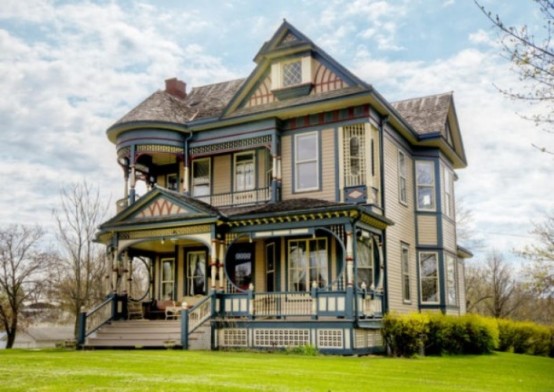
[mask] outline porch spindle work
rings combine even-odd
[[[216,289],[217,266],[217,245],[218,241],[214,239],[211,243],[210,259],[211,275],[211,289],[214,290]]]

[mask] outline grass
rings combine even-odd
[[[412,359],[396,359],[380,357],[347,357],[325,356],[312,357],[271,353],[229,352],[208,352],[168,350],[164,351],[79,351],[46,350],[37,351],[13,350],[0,350],[0,391],[73,391],[77,390],[112,391],[351,391],[359,390],[421,391],[554,391],[554,360],[550,358],[502,353],[484,356],[429,357]]]

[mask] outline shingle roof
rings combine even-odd
[[[197,87],[192,89],[185,99],[179,98],[165,91],[157,91],[147,98],[114,124],[115,125],[132,122],[152,121],[169,122],[179,124],[184,124],[195,119],[215,117],[219,117],[228,103],[243,83],[245,79],[239,79],[230,81]]]
[[[447,119],[448,112],[452,101],[452,92],[447,93],[410,99],[390,103],[414,129],[417,133],[422,135],[435,132],[443,132]]]
[[[317,209],[341,206],[348,206],[344,203],[334,202],[323,200],[307,198],[302,198],[298,199],[291,199],[274,203],[267,204],[257,207],[245,208],[221,209],[227,216],[235,218],[246,214],[247,216],[260,214],[302,211],[317,210]]]

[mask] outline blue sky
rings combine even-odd
[[[548,213],[554,213],[553,158],[532,149],[531,143],[553,147],[553,138],[518,116],[540,109],[506,99],[493,87],[517,88],[519,82],[508,61],[501,56],[496,32],[471,0],[424,0],[382,1],[378,0],[330,1],[305,0],[264,2],[251,0],[217,1],[86,1],[4,0],[0,9],[0,175],[5,191],[0,194],[0,225],[11,223],[41,223],[50,229],[52,208],[57,205],[60,186],[85,179],[100,186],[106,198],[120,199],[123,187],[122,176],[115,162],[115,150],[104,135],[107,128],[155,90],[163,88],[163,80],[175,76],[187,82],[190,87],[248,76],[254,67],[252,58],[285,18],[333,57],[392,101],[454,90],[457,110],[470,166],[460,172],[455,191],[473,213],[472,225],[476,236],[484,241],[487,248],[506,252],[530,242],[531,221],[539,221]],[[531,29],[539,28],[541,21],[532,1],[483,0],[483,4],[511,24],[527,24]]]

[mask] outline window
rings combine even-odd
[[[300,59],[296,61],[283,64],[282,69],[282,87],[287,87],[296,85],[301,84],[302,80],[302,64]]]
[[[255,171],[254,154],[255,153],[251,152],[246,153],[236,154],[234,158],[235,160],[235,191],[242,191],[251,190],[255,188]]]
[[[444,212],[449,218],[454,218],[454,212],[453,191],[453,178],[452,174],[449,169],[445,167],[444,170]]]
[[[174,259],[172,258],[161,259],[161,269],[160,274],[161,278],[160,285],[160,298],[165,299],[174,299],[174,286],[175,282],[174,275]]]
[[[419,252],[420,272],[421,298],[421,303],[438,303],[439,297],[438,262],[438,257],[436,252]]]
[[[187,259],[187,295],[191,296],[198,295],[205,295],[207,291],[206,266],[206,251],[195,251],[193,252],[187,252]]]
[[[360,288],[363,282],[369,290],[374,285],[374,269],[373,246],[371,238],[362,238],[358,239],[356,252],[357,258],[357,283]]]
[[[290,240],[288,244],[289,276],[289,290],[294,291],[309,291],[314,280],[319,288],[328,286],[328,267],[327,244],[326,239],[322,238],[320,239],[298,240]]]
[[[435,210],[434,164],[432,161],[417,161],[416,166],[417,199],[417,205],[419,210]]]
[[[365,125],[362,123],[349,126],[345,126],[343,129],[344,173],[345,182],[345,186],[366,185],[366,179],[365,134]]]
[[[166,188],[170,190],[177,191],[178,191],[178,183],[177,174],[168,174],[166,177]]]
[[[194,160],[192,164],[192,196],[195,197],[210,196],[210,162],[209,158],[202,159]]]
[[[446,301],[447,305],[458,305],[458,291],[456,281],[457,281],[456,266],[456,262],[455,258],[451,255],[447,254],[445,257],[446,263]]]
[[[403,152],[399,150],[398,153],[398,170],[399,192],[399,201],[404,204],[407,204],[407,195],[406,164],[406,158]]]
[[[295,135],[295,191],[302,191],[317,190],[319,186],[318,134],[315,132]]]
[[[254,243],[241,243],[239,244],[235,244],[229,247],[225,261],[225,269],[229,278],[230,284],[229,289],[233,292],[237,290],[244,291],[248,290],[251,283],[253,283],[254,263],[255,257],[254,253],[255,245]]]
[[[409,260],[409,247],[407,244],[401,243],[401,258],[402,288],[403,300],[406,304],[411,302],[410,273]]]

